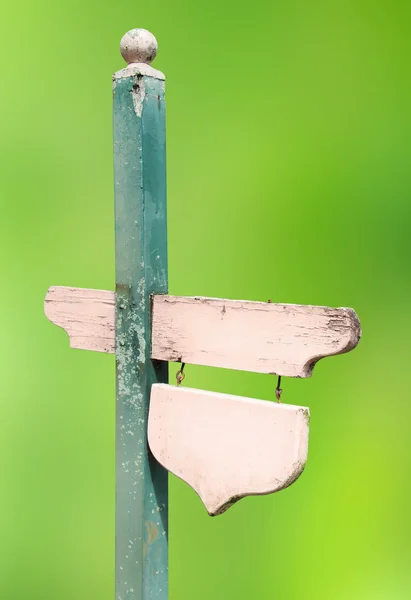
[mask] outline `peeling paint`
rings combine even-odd
[[[149,77],[163,81],[165,80],[165,75],[160,71],[156,69],[145,63],[130,63],[128,66],[120,70],[113,74],[113,81],[114,85],[117,80],[125,78],[132,77],[138,75],[142,75],[146,77]]]
[[[146,521],[145,526],[146,524],[147,534],[147,541],[148,545],[150,545],[158,538],[159,534],[158,529],[155,523],[151,521]]]
[[[114,143],[116,219],[116,363],[117,367],[116,494],[116,599],[131,600],[167,599],[167,512],[161,508],[167,501],[167,472],[159,467],[152,468],[153,459],[147,448],[147,420],[151,383],[167,380],[167,364],[154,366],[150,359],[150,292],[167,293],[166,231],[165,208],[160,211],[163,216],[159,217],[158,208],[165,204],[164,102],[158,103],[157,97],[163,94],[163,82],[142,75],[137,69],[127,68],[116,80],[114,99]],[[157,252],[161,260],[154,259]]]
[[[140,117],[142,116],[143,105],[145,97],[145,88],[144,79],[137,76],[132,88],[132,95],[134,110],[137,116]]]

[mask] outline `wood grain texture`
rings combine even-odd
[[[297,377],[309,377],[316,362],[323,357],[345,353],[356,347],[361,335],[360,323],[354,310],[349,308],[337,308],[215,299],[153,295],[152,300],[152,340],[151,357],[158,360],[181,362]],[[46,313],[50,320],[64,328],[71,338],[71,347],[96,350],[104,352],[114,352],[114,312],[115,296],[113,292],[70,288],[50,288],[46,301]]]
[[[296,377],[309,377],[316,362],[324,357],[348,352],[357,345],[361,334],[360,324],[356,313],[351,308],[337,308],[202,298],[195,298],[157,295],[153,297],[152,314],[152,355],[155,359]]]
[[[44,308],[47,318],[53,323],[64,329],[69,335],[70,347],[109,353],[114,353],[115,349],[115,294],[109,291],[66,287],[50,287],[45,298]]]
[[[309,423],[309,409],[230,395],[166,385],[157,384],[152,387],[148,428],[148,439],[151,451],[159,462],[167,469],[190,485],[201,498],[209,514],[213,516],[222,513],[244,496],[274,493],[291,485],[303,472],[307,459]]]

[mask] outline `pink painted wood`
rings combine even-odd
[[[71,348],[83,349],[109,353],[115,353],[115,293],[110,291],[81,288],[74,288],[53,286],[48,289],[44,304],[45,314],[50,321],[65,330],[69,337]]]
[[[360,323],[354,310],[349,308],[334,308],[318,306],[300,305],[193,297],[162,296],[157,294],[153,299],[152,317],[153,321],[151,357],[156,359],[295,377],[310,377],[315,364],[322,358],[347,352],[357,346],[361,333]]]
[[[309,377],[316,362],[324,357],[348,352],[357,345],[361,335],[360,323],[354,310],[349,308],[336,308],[205,298],[156,295],[152,299],[152,338],[151,357],[162,361],[173,361],[297,377]],[[113,353],[115,349],[115,292],[76,288],[50,287],[45,302],[45,313],[50,320],[67,331],[72,347]]]
[[[148,440],[152,453],[160,464],[190,485],[200,497],[210,515],[220,515],[239,499],[247,496],[273,493],[288,487],[300,476],[306,464],[308,447],[309,409],[247,398],[161,384],[152,385],[148,427]]]

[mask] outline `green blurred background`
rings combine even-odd
[[[298,483],[278,495],[244,499],[222,516],[211,520],[194,492],[174,477],[170,477],[170,600],[280,599],[285,600],[402,600],[411,598],[410,500],[411,484],[409,345],[411,331],[410,242],[410,107],[411,3],[397,0],[312,0],[195,3],[181,0],[138,5],[129,1],[3,2],[0,29],[1,59],[1,197],[0,598],[6,600],[112,600],[114,596],[114,357],[69,349],[66,333],[50,324],[43,315],[43,300],[49,284],[114,289],[114,266],[111,73],[125,66],[117,48],[121,35],[139,25],[156,33],[160,50],[154,65],[167,74],[169,277],[171,293],[355,307],[362,322],[363,338],[355,352],[318,363],[311,380],[283,380],[283,402],[311,407],[309,463]],[[188,366],[186,385],[273,400],[276,382],[273,377]]]

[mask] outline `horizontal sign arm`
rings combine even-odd
[[[357,345],[361,335],[360,323],[354,310],[349,308],[337,308],[205,298],[153,295],[152,300],[152,340],[151,357],[154,359],[297,377],[309,377],[316,362],[323,357],[340,354],[350,351]],[[70,338],[71,347],[111,353],[115,353],[115,292],[63,287],[50,287],[45,302],[45,312],[50,321],[66,330]]]

